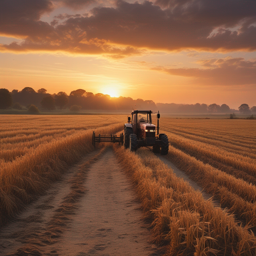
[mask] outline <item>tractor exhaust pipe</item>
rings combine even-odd
[[[159,124],[160,114],[158,110],[157,119],[157,135],[159,135]]]

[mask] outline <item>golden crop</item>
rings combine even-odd
[[[122,128],[123,124],[120,117],[116,116],[111,117],[107,116],[48,116],[37,117],[31,116],[3,116],[0,131],[0,137],[3,139],[0,147],[0,208],[0,225],[4,224],[8,219],[12,217],[39,194],[43,192],[49,185],[53,181],[59,178],[62,173],[71,165],[80,159],[83,155],[92,151],[93,149],[91,138],[92,134],[92,128],[99,133],[114,133],[118,131]]]
[[[214,206],[213,202],[205,200],[200,192],[196,192],[189,184],[176,177],[172,170],[166,166],[151,152],[145,149],[140,149],[134,154],[116,147],[117,154],[136,186],[138,194],[143,206],[146,218],[150,219],[152,223],[154,238],[156,242],[169,245],[169,255],[256,255],[256,240],[254,234],[256,223],[256,211],[255,202],[256,186],[247,181],[253,181],[256,173],[255,156],[256,124],[247,120],[170,119],[164,117],[160,123],[160,133],[167,133],[170,142],[169,153],[166,157],[198,184],[207,192],[217,199],[225,210]]]
[[[203,119],[181,119],[161,118],[160,123],[160,133],[167,134],[170,142],[169,153],[166,157],[200,186],[204,190],[218,200],[222,208],[218,207],[210,200],[205,200],[200,191],[195,191],[191,185],[175,175],[172,169],[167,166],[155,155],[149,149],[143,148],[132,153],[117,145],[114,146],[116,155],[134,184],[144,212],[145,218],[151,222],[152,227],[153,241],[167,247],[167,255],[246,255],[252,256],[256,254],[256,241],[254,233],[256,229],[256,125],[253,120]],[[98,133],[116,133],[122,131],[126,116],[119,116],[98,115],[93,116],[1,116],[0,141],[0,226],[4,223],[45,190],[51,182],[59,178],[68,167],[76,162],[85,154],[94,150],[91,143],[91,137],[93,129]]]

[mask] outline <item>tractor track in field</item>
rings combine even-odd
[[[112,149],[108,147],[100,150],[97,150],[86,156],[77,164],[70,168],[63,176],[61,180],[53,184],[47,192],[32,204],[11,223],[3,227],[0,231],[0,255],[32,255],[36,256],[47,255],[55,256],[60,255],[73,255],[77,256],[94,255],[161,255],[160,250],[153,244],[149,243],[150,235],[148,224],[144,222],[141,207],[133,190],[133,186],[127,178]]]
[[[205,200],[209,200],[211,199],[214,206],[222,208],[222,210],[225,210],[225,208],[221,207],[221,205],[219,201],[215,199],[213,199],[213,195],[210,194],[205,192],[201,186],[200,186],[194,181],[184,172],[182,171],[168,159],[164,156],[157,154],[156,156],[165,164],[170,168],[171,168],[176,175],[177,177],[181,178],[190,184],[190,186],[194,188],[197,191],[201,192],[202,195]]]
[[[195,190],[200,192],[205,200],[211,200],[214,206],[217,207],[221,208],[222,210],[226,211],[226,209],[222,207],[219,201],[215,199],[213,199],[213,195],[202,190],[204,189],[193,180],[183,171],[179,169],[176,165],[171,162],[172,161],[165,156],[164,156],[158,153],[153,153],[152,149],[148,147],[147,150],[151,151],[154,155],[158,158],[166,165],[171,169],[172,169],[176,176],[183,179],[185,181]]]

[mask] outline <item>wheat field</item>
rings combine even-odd
[[[99,133],[114,133],[118,131],[122,128],[123,124],[121,116],[104,116],[96,115],[94,116],[2,116],[0,130],[0,171],[0,205],[1,209],[0,214],[0,225],[4,224],[21,210],[29,203],[34,200],[35,196],[41,194],[48,188],[50,183],[60,178],[61,174],[71,165],[78,161],[84,155],[94,150],[91,139],[93,130]]]
[[[200,192],[194,190],[190,184],[177,177],[171,169],[149,150],[141,148],[134,154],[117,147],[115,149],[119,158],[128,174],[136,185],[138,195],[142,203],[145,215],[152,223],[153,241],[167,246],[167,255],[256,255],[256,241],[255,237],[256,217],[255,199],[256,191],[255,181],[256,175],[255,147],[256,135],[256,123],[249,120],[239,120],[185,119],[161,118],[160,123],[160,132],[168,135],[169,141],[169,152],[166,157],[200,186],[205,191],[220,203],[221,207],[216,207],[212,200],[205,200]]]
[[[219,202],[222,208],[216,207],[212,201],[205,199],[200,191],[195,191],[191,184],[176,176],[172,169],[166,165],[150,150],[146,148],[139,149],[134,153],[118,145],[114,145],[115,154],[131,180],[142,205],[145,219],[151,223],[152,242],[164,247],[167,255],[256,255],[256,241],[254,233],[256,229],[256,123],[252,120],[204,119],[176,119],[164,117],[160,119],[160,133],[166,133],[170,141],[169,152],[166,158],[198,184],[201,188]],[[67,168],[77,162],[84,155],[94,150],[91,141],[92,130],[98,133],[114,133],[121,132],[127,117],[119,115],[94,115],[90,116],[2,116],[0,130],[0,225],[3,225],[12,218],[49,187],[51,183],[60,178]]]

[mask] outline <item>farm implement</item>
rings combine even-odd
[[[110,134],[112,135],[104,135],[100,134],[96,136],[94,131],[93,130],[92,141],[93,146],[95,146],[95,143],[108,142],[119,143],[119,145],[123,145],[123,133],[121,133],[119,137],[116,135]]]
[[[160,115],[158,111],[157,118],[157,126],[152,123],[152,110],[135,110],[131,113],[132,115],[132,120],[128,116],[128,123],[124,123],[124,133],[121,133],[119,137],[116,135],[111,134],[109,135],[102,135],[100,134],[96,136],[95,132],[93,132],[92,139],[92,143],[95,147],[95,143],[108,142],[119,143],[119,145],[124,145],[125,148],[129,148],[131,152],[132,151],[136,151],[138,148],[143,147],[153,146],[153,151],[156,153],[160,153],[164,155],[168,154],[169,144],[167,135],[163,134],[159,134],[159,123]]]

